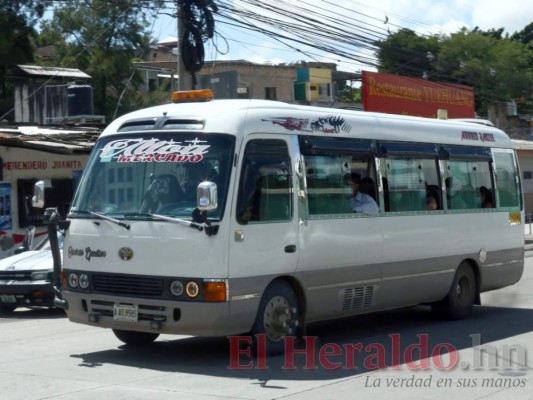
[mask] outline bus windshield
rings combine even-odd
[[[69,217],[94,217],[93,212],[119,219],[151,218],[153,214],[190,219],[197,205],[197,188],[199,183],[207,181],[217,184],[218,208],[207,213],[207,218],[221,221],[227,194],[232,162],[235,138],[228,135],[197,133],[178,133],[160,132],[124,136],[113,135],[102,138],[96,144],[84,173],[70,211]]]

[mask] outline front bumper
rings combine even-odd
[[[43,306],[50,307],[54,306],[54,291],[52,283],[45,281],[0,281],[0,304],[11,305],[16,305],[17,307],[34,306]]]
[[[230,302],[191,302],[160,300],[129,297],[122,297],[88,294],[64,290],[61,295],[66,303],[66,312],[69,319],[74,322],[106,328],[166,334],[174,334],[204,336],[222,336],[240,334],[246,332],[250,329],[254,319],[254,306],[246,307],[246,312],[230,313]],[[118,321],[113,319],[113,311],[115,303],[135,305],[138,309],[138,320],[134,322],[126,321]]]

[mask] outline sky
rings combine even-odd
[[[522,29],[533,21],[533,15],[530,1],[523,0],[351,0],[284,0],[288,3],[313,5],[323,10],[329,10],[343,16],[350,16],[350,10],[354,10],[353,18],[361,23],[368,23],[371,29],[380,31],[384,35],[402,28],[409,28],[421,35],[428,35],[440,33],[447,34],[456,32],[463,27],[471,29],[477,26],[483,30],[504,28],[505,32],[511,34]],[[270,63],[275,64],[297,62],[302,60],[311,61],[336,62],[339,70],[352,72],[363,70],[376,70],[363,62],[349,60],[313,49],[301,53],[257,32],[241,29],[236,29],[218,22],[215,14],[215,27],[217,34],[214,41],[209,41],[205,44],[206,60],[245,60],[258,63]],[[161,40],[171,36],[176,36],[176,20],[162,15],[154,21],[152,28],[152,36]],[[304,49],[302,45],[297,45],[299,49]]]

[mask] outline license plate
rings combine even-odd
[[[136,305],[122,304],[114,304],[113,317],[114,320],[118,321],[137,322],[138,320],[138,309]]]
[[[13,295],[0,295],[0,299],[2,303],[16,303],[17,301],[15,296]]]

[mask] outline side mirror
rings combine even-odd
[[[197,208],[201,211],[211,211],[217,209],[218,205],[217,196],[217,186],[215,183],[206,181],[208,182],[202,182],[198,185],[197,190]]]
[[[43,208],[45,203],[45,182],[43,181],[39,181],[34,184],[33,190],[32,205],[32,206],[36,208]]]

